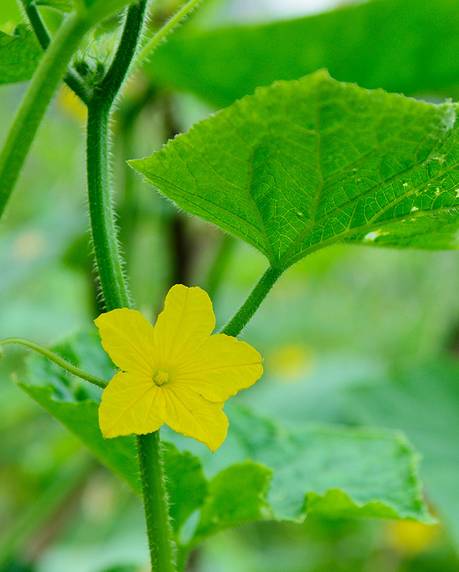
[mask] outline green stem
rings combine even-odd
[[[158,431],[138,438],[138,452],[144,501],[152,570],[154,572],[175,572],[175,550],[172,540],[172,533],[169,515],[167,491],[165,485],[164,471],[160,449],[161,445]]]
[[[88,106],[87,155],[87,178],[92,237],[100,284],[107,310],[131,305],[128,287],[125,279],[122,260],[117,235],[114,209],[112,201],[112,179],[110,169],[110,117],[113,104],[123,84],[136,49],[144,18],[147,1],[143,0],[129,7],[119,46],[109,70],[99,86],[95,87],[93,96]]]
[[[51,361],[70,373],[99,387],[104,388],[106,387],[106,383],[103,379],[88,373],[72,364],[57,354],[40,345],[26,339],[20,338],[7,338],[0,341],[0,346],[11,345],[21,345],[30,349],[31,349],[47,358]]]
[[[51,40],[50,36],[35,4],[29,0],[21,0],[25,12],[31,26],[43,50],[47,50]],[[87,103],[88,97],[87,89],[84,83],[75,70],[69,68],[64,80],[70,89],[85,103]]]
[[[89,205],[93,243],[97,267],[103,296],[107,310],[131,305],[123,271],[123,265],[118,244],[114,213],[111,198],[111,180],[109,164],[110,143],[109,138],[109,120],[112,107],[125,78],[137,46],[143,23],[146,1],[131,5],[128,11],[121,40],[116,54],[106,76],[95,90],[88,109],[87,162]],[[148,435],[139,436],[137,440],[142,482],[147,529],[151,558],[152,572],[175,572],[172,535],[167,494],[164,479],[160,446],[159,431]]]
[[[43,56],[17,112],[0,156],[0,218],[4,211],[43,116],[60,81],[64,75],[70,60],[89,26],[88,21],[77,14],[72,14],[64,23],[58,31],[54,40]]]
[[[223,328],[222,333],[232,336],[237,336],[242,330],[253,316],[266,296],[282,273],[282,270],[280,270],[270,267],[264,274],[259,281],[247,299],[238,311],[225,327]]]
[[[174,32],[199,5],[204,0],[189,0],[157,31],[154,35],[141,50],[137,59],[137,63],[140,63],[149,57],[151,57],[161,43],[166,40],[169,35]]]
[[[111,181],[109,166],[109,111],[103,106],[90,103],[88,110],[87,149],[87,180],[92,239],[100,286],[107,310],[130,306],[130,299],[124,275],[120,251],[118,244],[114,210],[112,202]]]

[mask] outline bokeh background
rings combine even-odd
[[[455,252],[421,252],[338,246],[322,251],[296,265],[281,280],[244,334],[265,356],[267,373],[262,384],[240,397],[260,412],[289,424],[307,420],[381,425],[405,430],[422,454],[422,472],[433,511],[439,514],[439,525],[431,526],[402,522],[309,519],[302,525],[263,523],[225,532],[208,541],[194,556],[189,570],[208,572],[451,572],[458,570],[459,514],[459,406],[457,356],[459,349],[459,258]],[[0,571],[46,572],[131,572],[145,570],[147,556],[141,507],[126,486],[91,459],[77,441],[16,387],[14,381],[24,375],[25,352],[9,350],[0,363]],[[47,345],[89,328],[99,309],[89,242],[84,177],[84,110],[66,89],[61,90],[48,113],[0,230],[0,337],[22,336]],[[115,123],[113,164],[116,177],[122,243],[126,254],[133,293],[142,310],[153,318],[170,283],[180,281],[207,286],[209,266],[224,237],[212,227],[180,214],[124,166],[124,159],[149,154],[170,135],[186,128],[214,110],[190,94],[158,91],[140,73],[128,86]],[[200,17],[207,27],[221,23],[266,21],[321,12],[338,4],[333,0],[209,0]],[[211,279],[218,319],[222,324],[240,304],[265,268],[265,260],[247,245],[228,242],[225,270],[218,283]],[[25,85],[0,86],[0,123],[3,137]],[[417,390],[407,397],[399,383],[408,376]],[[141,111],[132,113],[138,98],[146,97]],[[174,7],[171,1],[162,3],[164,11]]]

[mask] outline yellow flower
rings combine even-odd
[[[209,296],[200,288],[174,285],[167,295],[164,309],[153,326],[138,311],[124,308],[111,311],[100,316],[95,321],[105,350],[120,370],[112,379],[103,393],[99,411],[99,422],[102,433],[107,438],[132,434],[146,434],[156,431],[164,424],[169,425],[173,430],[201,441],[214,451],[224,442],[229,422],[223,411],[224,402],[239,391],[253,385],[263,374],[260,354],[248,344],[223,334],[211,335],[215,327],[215,318]]]

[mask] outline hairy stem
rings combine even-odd
[[[172,534],[169,516],[167,492],[165,485],[164,470],[161,456],[159,431],[138,438],[138,452],[144,501],[152,570],[154,572],[175,572],[175,551],[172,541]]]
[[[111,196],[112,183],[109,162],[110,145],[109,134],[109,123],[112,107],[125,78],[138,44],[146,7],[146,1],[142,0],[129,8],[119,46],[109,70],[99,86],[95,88],[94,93],[88,107],[87,164],[89,206],[90,212],[92,235],[96,261],[101,288],[105,304],[109,310],[130,305],[130,299],[123,271],[123,265],[117,239],[117,232]],[[153,572],[173,572],[175,568],[173,553],[172,531],[169,519],[169,509],[163,473],[160,445],[159,431],[149,435],[139,436],[137,440],[142,481],[144,503],[152,569]]]
[[[146,1],[142,0],[129,8],[119,46],[109,70],[99,86],[95,87],[93,96],[88,105],[87,154],[87,179],[92,238],[101,289],[107,310],[130,306],[130,297],[123,270],[123,264],[117,237],[117,231],[112,200],[112,179],[110,169],[110,116],[114,102],[124,82],[137,47],[145,14]]]
[[[17,112],[0,156],[0,218],[4,211],[28,153],[38,128],[53,95],[66,70],[72,56],[89,26],[88,21],[77,14],[73,14],[66,20],[57,33],[55,39],[44,54]]]
[[[177,28],[185,22],[185,21],[203,0],[188,0],[154,35],[147,43],[140,52],[138,58],[138,63],[140,63],[149,57],[151,57],[161,43],[167,39],[170,34],[174,32]]]
[[[238,311],[224,328],[223,327],[222,333],[232,336],[237,336],[243,329],[255,313],[277,280],[281,275],[283,271],[270,267],[263,275],[247,299]]]
[[[105,306],[107,310],[130,306],[130,299],[123,269],[123,265],[117,238],[117,232],[112,198],[111,177],[109,165],[109,111],[102,105],[90,103],[88,110],[87,143],[87,181],[92,240],[99,280]]]
[[[42,355],[68,372],[101,388],[105,388],[106,384],[106,381],[98,377],[88,373],[72,364],[57,354],[29,340],[21,338],[7,338],[0,341],[0,346],[11,345],[20,345],[32,350]]]

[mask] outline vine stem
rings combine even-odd
[[[42,355],[62,368],[70,373],[99,387],[104,388],[106,387],[106,383],[103,379],[88,373],[72,364],[57,354],[29,340],[21,338],[8,338],[0,340],[0,346],[11,345],[21,345],[30,349]]]
[[[0,156],[0,217],[2,216],[40,123],[55,91],[66,71],[67,67],[83,36],[90,27],[89,20],[76,13],[68,17],[57,33],[53,42],[43,56],[17,112]]]
[[[232,336],[236,336],[241,332],[257,310],[262,302],[282,273],[282,270],[277,269],[270,267],[263,275],[245,302],[233,317],[223,329],[222,333]]]
[[[123,264],[118,243],[114,209],[112,203],[112,184],[109,160],[110,154],[110,117],[112,108],[124,81],[135,53],[140,37],[146,9],[146,0],[142,0],[132,5],[128,10],[120,43],[112,63],[105,77],[95,89],[88,106],[87,159],[88,192],[92,237],[101,290],[107,310],[130,306],[131,302],[123,270]],[[168,499],[163,469],[159,431],[148,435],[138,436],[137,440],[148,540],[153,572],[176,572],[172,527],[170,523]]]
[[[87,181],[92,240],[99,280],[105,306],[107,310],[123,307],[129,307],[131,303],[128,289],[125,279],[117,235],[111,189],[111,178],[109,166],[109,110],[95,102],[90,102],[88,108],[87,141]]]
[[[161,43],[166,40],[169,35],[177,29],[191,14],[201,3],[204,0],[188,0],[153,36],[142,49],[139,54],[137,59],[137,63],[140,63],[145,60],[153,54]]]
[[[154,572],[176,572],[175,557],[175,548],[171,540],[171,528],[168,503],[168,496],[165,484],[165,478],[161,452],[161,445],[159,431],[138,438],[138,452],[140,468],[149,546],[152,570]]]

